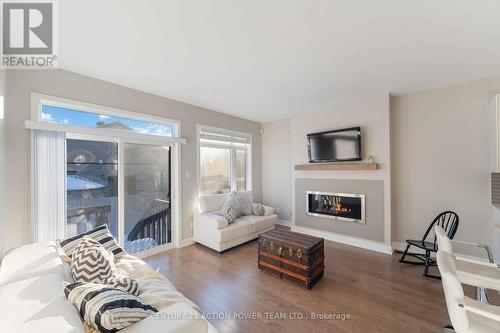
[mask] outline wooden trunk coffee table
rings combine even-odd
[[[282,228],[277,228],[259,235],[258,244],[258,267],[263,271],[279,278],[301,286],[310,289],[321,279],[324,273],[324,239],[290,231]]]

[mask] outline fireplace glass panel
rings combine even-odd
[[[354,220],[363,221],[364,217],[363,211],[364,207],[363,198],[360,196],[344,196],[336,194],[328,194],[308,193],[308,214],[323,215],[339,219]]]

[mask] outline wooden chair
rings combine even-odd
[[[435,260],[431,258],[431,253],[435,253],[438,250],[436,237],[434,234],[430,235],[435,225],[438,225],[444,229],[449,239],[453,239],[458,228],[459,224],[459,217],[454,211],[446,211],[441,213],[432,221],[421,240],[406,240],[407,246],[400,260],[398,260],[402,263],[417,265],[424,265],[424,276],[434,278],[440,278],[439,276],[435,276],[428,273],[430,266],[436,266],[437,264]],[[425,251],[425,254],[411,253],[408,252],[412,245]],[[419,260],[417,261],[411,261],[405,260],[405,256],[411,256]]]

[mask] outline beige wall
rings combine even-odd
[[[387,246],[391,243],[391,223],[390,176],[391,168],[390,155],[389,98],[387,94],[373,96],[340,102],[330,106],[292,115],[291,120],[291,159],[292,165],[308,163],[307,142],[306,137],[307,133],[358,126],[362,127],[362,148],[363,160],[367,159],[369,155],[373,155],[379,164],[379,170],[365,171],[361,170],[353,171],[295,171],[293,175],[297,178],[306,178],[383,180],[384,184],[384,198],[376,203],[384,205],[380,209],[384,212],[383,225],[383,239]],[[351,226],[354,230],[360,226]],[[367,205],[372,204],[367,201]],[[299,218],[298,214],[295,219]]]
[[[384,243],[385,239],[384,230],[385,219],[384,208],[384,180],[348,179],[314,178],[296,178],[294,183],[295,187],[295,213],[296,211],[295,225],[305,227],[317,229],[341,235],[349,236],[380,243]],[[305,196],[307,191],[350,193],[364,194],[366,199],[365,212],[365,219],[366,223],[353,223],[345,221],[334,220],[322,217],[305,215],[307,208]]]
[[[376,240],[390,244],[390,227],[391,223],[390,178],[391,163],[390,162],[389,99],[388,95],[378,95],[371,97],[348,101],[292,115],[290,119],[281,121],[264,124],[263,147],[263,176],[264,202],[294,212],[296,204],[295,200],[306,200],[304,195],[297,196],[294,189],[296,180],[310,179],[313,184],[318,179],[331,181],[348,179],[359,180],[383,180],[383,197],[376,201],[382,218],[372,220],[378,233]],[[312,132],[349,127],[361,126],[363,133],[363,156],[365,161],[371,153],[380,164],[380,169],[375,171],[297,171],[293,169],[294,165],[307,163],[308,159],[306,135]],[[348,223],[329,220],[330,223],[347,223],[340,226],[344,234],[362,237],[367,233],[359,230],[366,225],[356,225]],[[300,225],[299,219],[305,219],[304,213],[297,212],[292,218],[295,224]],[[368,220],[366,230],[374,226]],[[285,218],[283,213],[279,218]],[[287,204],[285,200],[291,200]]]
[[[8,236],[6,242],[6,249],[28,241],[30,233],[29,211],[30,133],[23,128],[23,121],[30,118],[30,93],[34,92],[57,96],[110,107],[149,114],[182,121],[182,136],[187,138],[188,143],[182,146],[181,157],[182,169],[181,173],[182,191],[182,214],[183,240],[192,236],[191,226],[192,214],[197,205],[196,124],[198,123],[250,133],[253,135],[253,187],[255,200],[261,200],[261,186],[262,182],[261,171],[261,124],[164,98],[63,70],[11,70],[7,72],[6,127],[6,194],[6,232]]]
[[[262,153],[263,201],[265,204],[279,209],[278,215],[280,220],[291,222],[292,218],[291,201],[291,169],[292,171],[290,156],[290,119],[280,120],[263,124],[264,132],[262,138]]]
[[[404,239],[421,237],[432,218],[441,211],[448,209],[456,211],[460,217],[460,225],[456,238],[462,240],[491,242],[491,231],[492,209],[490,203],[490,176],[496,156],[495,149],[495,139],[494,112],[491,107],[491,101],[495,94],[500,91],[500,76],[413,94],[391,98],[391,137],[392,159],[392,202],[393,220],[392,239],[403,243]]]

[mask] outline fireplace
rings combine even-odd
[[[365,194],[334,193],[332,192],[326,192],[306,191],[306,214],[311,216],[320,217],[356,223],[365,223]]]

